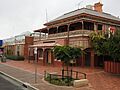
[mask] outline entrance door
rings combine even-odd
[[[86,66],[90,67],[91,55],[91,53],[90,52],[86,52],[85,57],[85,66]]]
[[[47,50],[46,53],[46,62],[49,64],[53,63],[52,62],[51,51],[52,50]]]
[[[98,67],[103,67],[104,65],[103,56],[99,56],[95,55],[96,59],[95,57],[95,66]]]

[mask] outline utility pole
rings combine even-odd
[[[102,3],[102,0],[99,0],[100,3]]]
[[[35,60],[34,64],[35,62],[35,83],[37,83],[37,48],[38,47],[34,48]]]
[[[47,9],[46,10],[46,14],[45,12],[46,16],[46,22],[48,22],[48,18]]]
[[[80,4],[84,1],[79,2],[77,5],[79,10],[79,8]]]

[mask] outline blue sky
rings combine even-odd
[[[23,32],[29,31],[33,32],[32,31],[43,27],[43,25],[46,21],[46,8],[47,10],[48,21],[49,21],[63,14],[74,10],[78,8],[78,3],[81,2],[79,8],[84,7],[87,5],[91,4],[92,5],[101,0],[0,0],[0,39],[3,39],[11,37],[19,34]],[[120,5],[119,7],[120,0],[114,0],[114,3],[113,0],[102,0],[103,5],[104,4],[103,8],[104,12],[110,13],[111,14],[115,16],[120,16]]]

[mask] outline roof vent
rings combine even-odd
[[[93,6],[91,5],[87,5],[86,8],[89,9],[93,10]]]

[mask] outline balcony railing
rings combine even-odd
[[[43,39],[47,39],[49,37],[47,36],[42,36],[40,39],[40,36],[34,36],[34,41],[37,41]]]
[[[70,37],[79,36],[89,36],[90,33],[94,31],[90,30],[76,30],[74,31],[70,31],[69,34]],[[47,37],[50,38],[61,38],[69,36],[68,35],[68,33],[66,32],[62,32],[64,33],[51,34]]]
[[[35,36],[34,39],[34,41],[42,40],[47,39],[51,39],[60,38],[64,38],[68,36],[68,33],[67,32],[63,32],[61,33],[51,34],[47,36],[43,36],[42,35],[41,40],[39,36]],[[80,36],[89,36],[90,33],[94,31],[90,30],[76,30],[74,31],[70,31],[69,33],[69,37]]]

